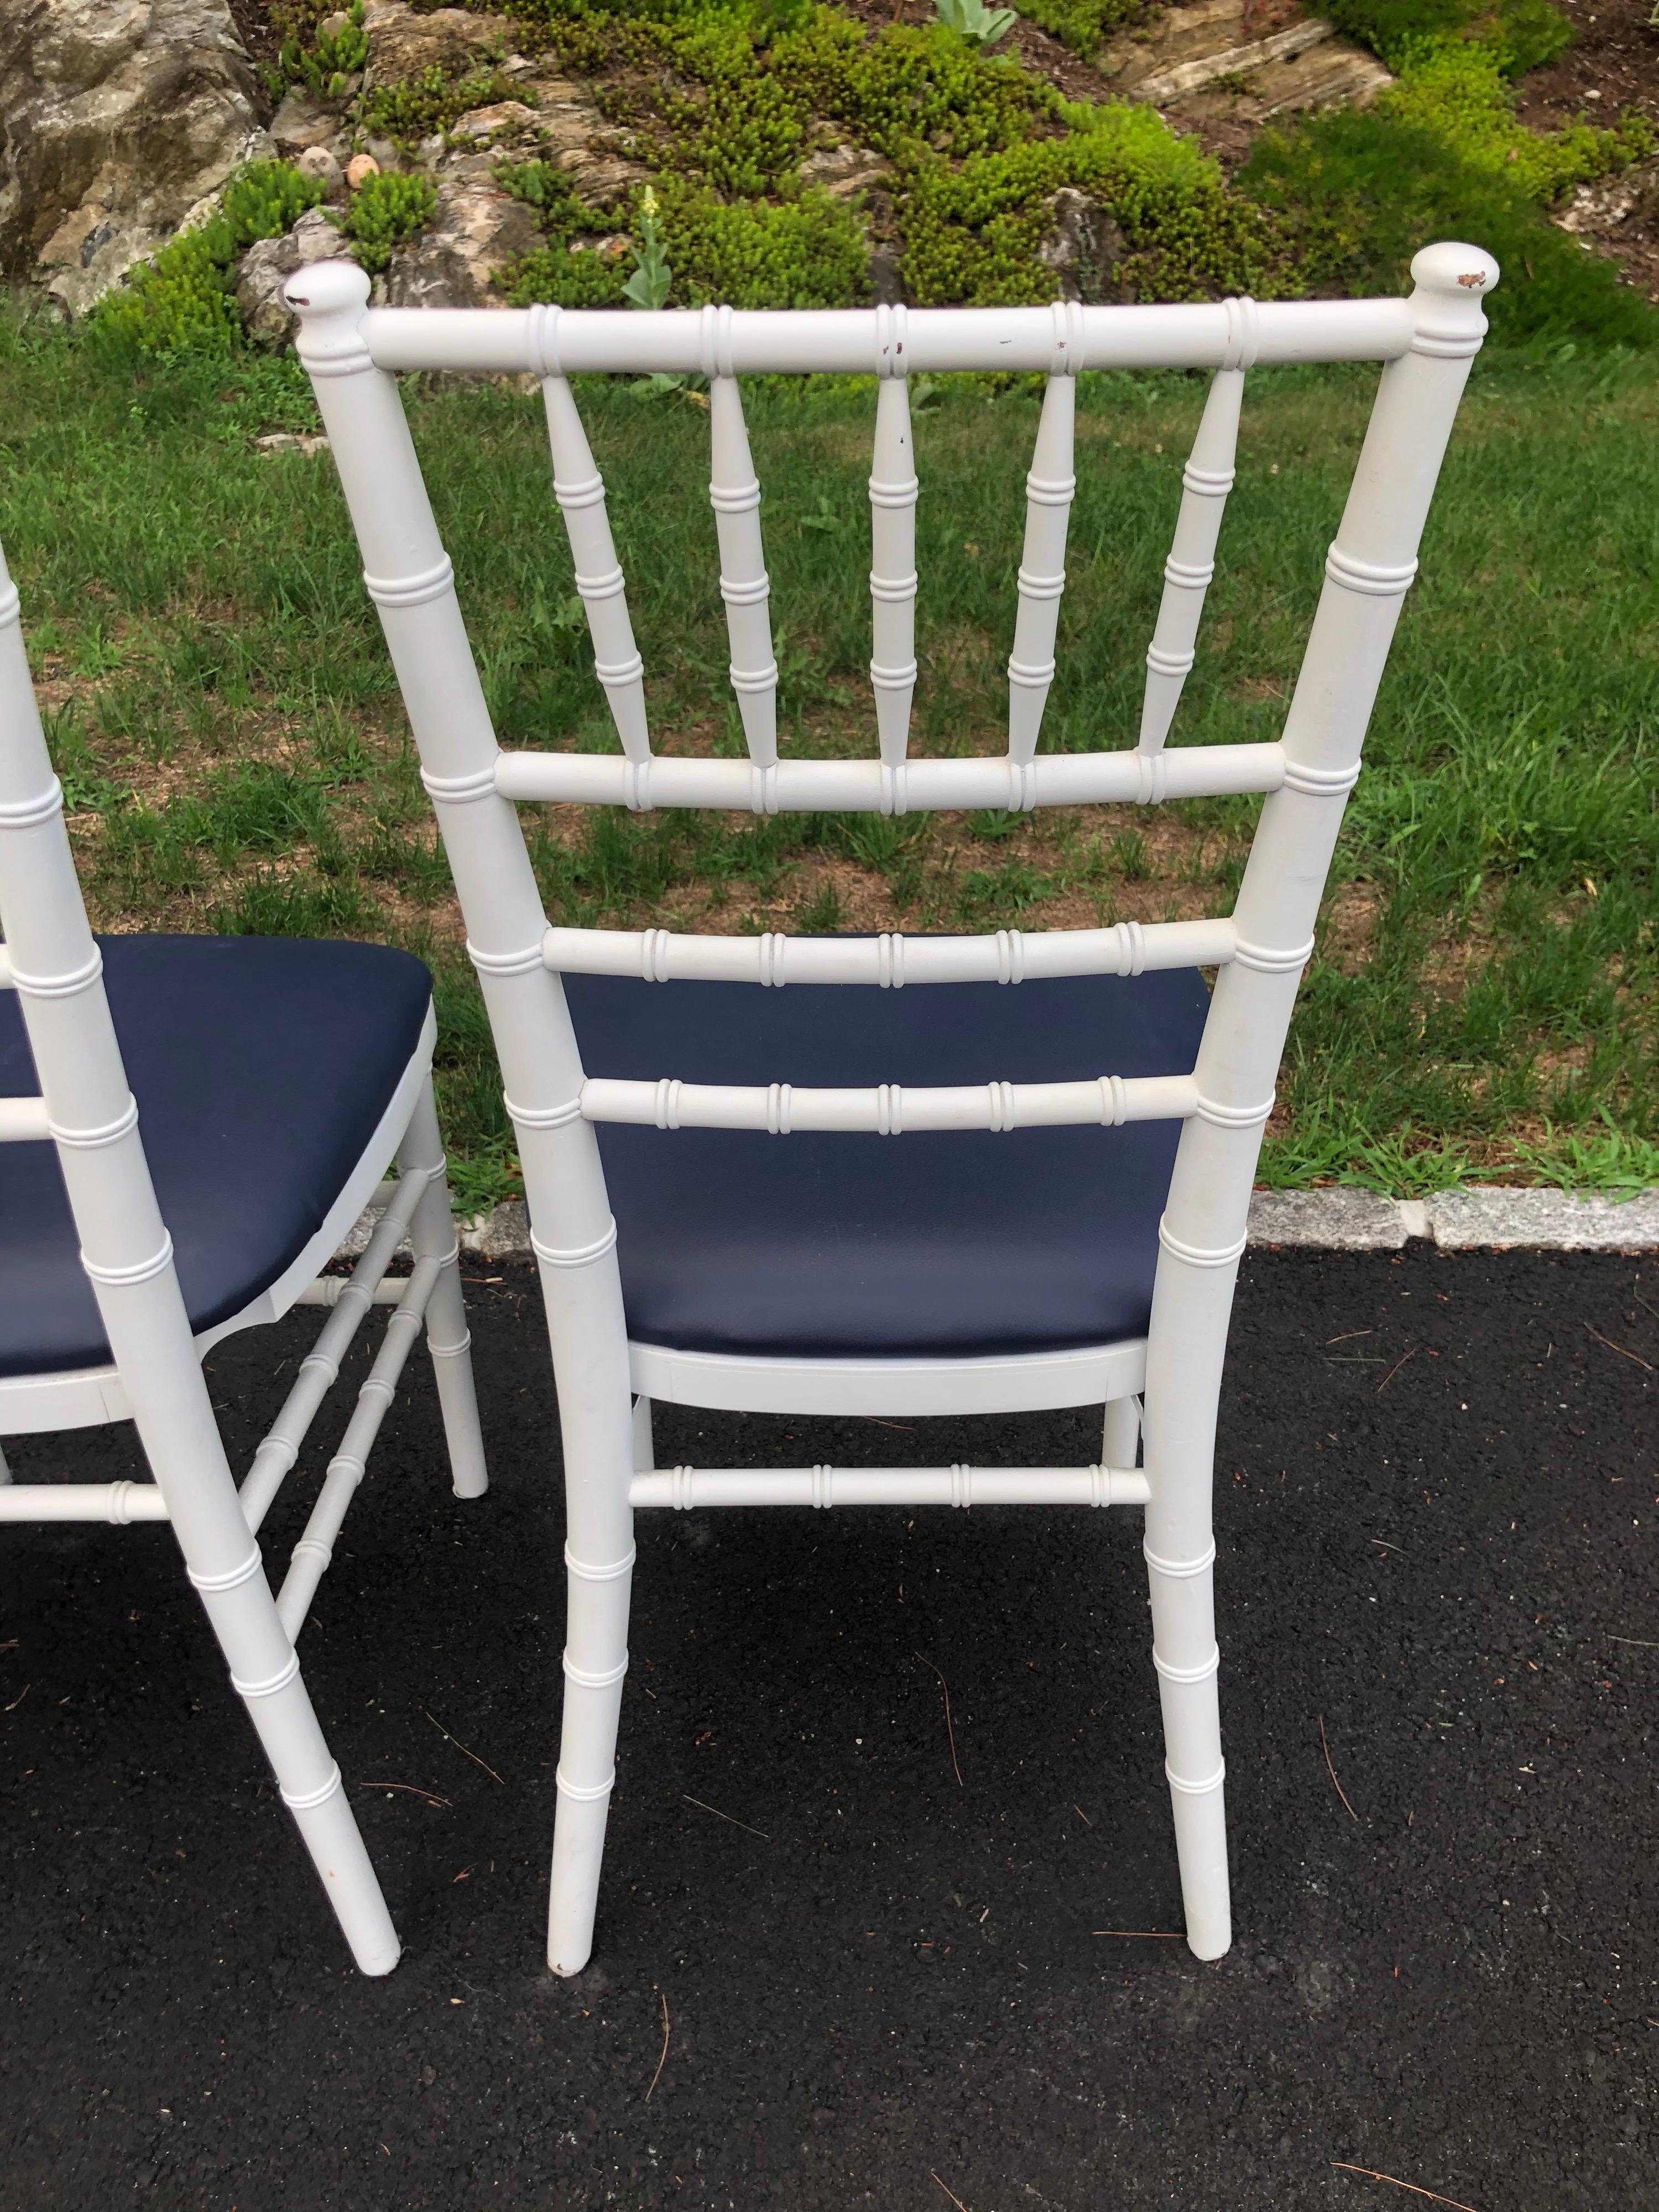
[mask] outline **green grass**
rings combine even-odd
[[[1316,959],[1298,1010],[1262,1171],[1281,1184],[1337,1178],[1407,1193],[1492,1174],[1626,1190],[1659,1172],[1659,955],[1655,952],[1659,522],[1648,491],[1659,405],[1650,368],[1617,353],[1578,359],[1494,356],[1477,366],[1345,830]],[[310,398],[293,365],[250,358],[134,369],[86,342],[9,326],[0,337],[0,514],[94,911],[106,924],[383,935],[422,951],[438,974],[442,1112],[469,1203],[512,1188],[511,1155],[483,1013],[330,459],[254,450],[260,431],[311,425]],[[1249,836],[1249,802],[1209,802],[1158,811],[903,820],[529,815],[533,854],[554,919],[618,926],[1030,928],[1227,909]],[[613,744],[580,627],[534,397],[474,387],[410,391],[413,419],[503,743]],[[1369,372],[1264,372],[1251,380],[1239,474],[1178,739],[1249,740],[1276,736],[1375,380]],[[866,500],[872,392],[850,384],[815,395],[762,387],[749,395],[779,634],[784,748],[871,753]],[[1175,376],[1085,380],[1069,589],[1044,743],[1061,747],[1131,741],[1161,571],[1203,384]],[[997,747],[1036,398],[941,380],[918,414],[919,750]],[[707,495],[707,414],[692,398],[594,386],[581,398],[611,501],[659,744],[738,752]]]

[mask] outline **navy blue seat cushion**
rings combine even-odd
[[[710,1352],[823,1357],[1020,1353],[1108,1342],[1145,1333],[1178,1123],[992,1133],[769,1135],[601,1125],[597,1133],[619,1232],[619,1257],[629,1333],[636,1340]],[[1105,978],[902,988],[666,982],[567,975],[565,986],[586,1071],[623,1079],[806,1085],[950,1085],[1178,1074],[1193,1069],[1209,996],[1196,971]]]
[[[426,967],[404,952],[357,943],[232,937],[123,936],[100,939],[111,1011],[140,1118],[140,1129],[194,1331],[232,1317],[276,1282],[315,1235],[362,1156],[418,1044],[432,988]],[[0,1146],[0,1375],[44,1373],[107,1363],[110,1354],[89,1285],[79,1264],[78,1241],[53,1146],[44,1142]],[[15,995],[0,991],[0,1096],[38,1095],[39,1087]]]

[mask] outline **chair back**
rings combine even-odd
[[[1181,306],[822,313],[369,310],[366,278],[347,262],[301,270],[286,289],[420,752],[495,1025],[534,1204],[534,1159],[568,1119],[768,1130],[989,1129],[1177,1116],[1186,1124],[1164,1239],[1170,1250],[1222,1264],[1241,1250],[1255,1161],[1340,822],[1446,443],[1498,270],[1478,248],[1444,243],[1419,253],[1407,299]],[[548,927],[520,833],[514,802],[550,799],[589,805],[879,811],[1130,803],[1253,793],[1265,799],[1233,915],[1208,920],[950,938],[795,939]],[[951,1088],[804,1089],[621,1080],[583,1071],[554,978],[562,971],[784,984],[993,981],[1195,966],[1219,971],[1198,1065],[1178,1076]],[[618,744],[615,755],[499,750],[393,379],[397,371],[531,372],[544,397],[554,486]],[[1231,489],[1245,374],[1273,362],[1380,360],[1383,375],[1280,737],[1272,743],[1169,746]],[[987,758],[914,758],[909,751],[917,586],[909,378],[958,370],[1042,372],[1048,380],[1030,471],[1009,673],[1006,750]],[[743,374],[872,373],[878,379],[871,476],[872,759],[781,759],[760,493],[744,419]],[[1086,368],[1208,367],[1212,386],[1188,465],[1133,744],[1093,750],[1039,750],[1064,589],[1077,375]],[[710,490],[735,697],[747,748],[741,762],[653,752],[643,671],[599,474],[570,380],[590,374],[702,373],[709,385]]]

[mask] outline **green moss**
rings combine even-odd
[[[508,305],[520,307],[542,301],[574,308],[619,307],[624,304],[623,291],[631,267],[624,250],[613,253],[572,249],[556,240],[505,266],[496,276],[495,283]]]
[[[1301,278],[1311,290],[1395,290],[1405,284],[1410,256],[1428,238],[1466,235],[1495,252],[1505,275],[1488,308],[1496,332],[1520,340],[1550,333],[1596,344],[1659,343],[1659,319],[1637,293],[1620,283],[1616,270],[1547,220],[1543,209],[1577,184],[1618,172],[1652,150],[1653,131],[1640,117],[1627,116],[1613,130],[1577,124],[1552,133],[1533,133],[1518,124],[1497,52],[1472,42],[1407,51],[1403,76],[1369,110],[1327,112],[1261,137],[1240,175],[1240,187],[1274,213],[1294,241]]]
[[[1425,44],[1468,40],[1483,43],[1498,56],[1504,75],[1514,77],[1554,60],[1573,38],[1571,22],[1551,0],[1328,0],[1322,11],[1346,34],[1372,48],[1394,70],[1400,71]]]
[[[921,304],[1000,304],[1054,297],[1055,274],[1036,258],[1054,193],[1066,185],[1081,188],[1099,202],[1119,228],[1126,250],[1110,271],[1094,272],[1097,288],[1109,277],[1114,294],[1182,300],[1246,289],[1259,297],[1280,296],[1289,289],[1280,229],[1271,212],[1229,194],[1218,166],[1189,139],[1178,138],[1146,107],[1060,107],[1066,135],[963,162],[913,161],[908,176],[905,271],[909,288]]]
[[[250,163],[234,175],[226,187],[220,210],[198,227],[178,235],[98,303],[90,319],[101,333],[147,354],[228,353],[240,335],[231,275],[236,257],[252,242],[282,235],[323,197],[323,186],[282,161]]]
[[[565,173],[551,164],[538,161],[499,163],[495,173],[501,187],[534,208],[548,243],[498,270],[495,282],[508,304],[518,307],[540,302],[587,308],[622,307],[630,266],[624,245],[610,251],[572,247],[571,240],[625,234],[629,229],[627,206],[620,202],[593,208],[580,199]]]
[[[863,303],[869,296],[868,255],[862,228],[854,216],[821,188],[809,186],[778,204],[757,200],[727,204],[707,189],[666,178],[659,183],[663,228],[673,270],[673,301],[690,307],[716,301],[755,308],[826,308]]]
[[[387,268],[394,246],[427,226],[436,210],[437,196],[435,185],[424,176],[392,172],[368,175],[354,194],[340,227],[359,263],[373,275]]]
[[[1504,76],[1504,55],[1498,48],[1480,44],[1445,42],[1408,47],[1401,57],[1401,81],[1384,93],[1376,106],[1386,119],[1436,132],[1467,164],[1506,179],[1527,197],[1543,203],[1555,203],[1573,185],[1617,173],[1653,151],[1652,127],[1633,112],[1611,129],[1579,122],[1554,131],[1534,132],[1516,121],[1514,95]]]
[[[526,88],[520,88],[496,66],[481,66],[458,76],[434,65],[418,76],[395,86],[377,88],[363,104],[360,120],[368,134],[390,139],[406,148],[447,132],[464,112],[512,98],[525,100]]]
[[[1285,289],[1280,228],[1272,213],[1229,193],[1218,167],[1146,107],[1071,106],[1013,59],[987,56],[940,25],[867,31],[836,9],[811,6],[793,24],[727,6],[687,14],[660,0],[646,9],[538,21],[567,61],[605,74],[600,100],[662,189],[678,301],[720,296],[742,306],[849,303],[868,296],[866,210],[801,183],[802,161],[817,144],[837,142],[872,149],[891,173],[876,214],[891,226],[907,290],[918,302],[984,304],[1054,297],[1057,278],[1037,256],[1058,190],[1075,185],[1101,199],[1126,242],[1118,268],[1094,273],[1096,291],[1193,297],[1244,288],[1269,297]],[[533,270],[514,270],[514,287],[568,288],[579,273],[556,252]],[[569,232],[556,209],[545,226],[562,248]]]
[[[1024,0],[1018,12],[1086,59],[1091,59],[1111,34],[1139,21],[1150,12],[1145,0]]]

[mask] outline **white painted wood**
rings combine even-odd
[[[1141,1403],[1138,1394],[1109,1401],[1105,1406],[1102,1449],[1103,1463],[1131,1468],[1136,1465],[1139,1449],[1141,1425]]]
[[[1147,1355],[1144,1455],[1151,1488],[1146,1534],[1154,1635],[1188,1941],[1199,1957],[1218,1957],[1231,1943],[1212,1586],[1214,1549],[1211,1499],[1217,1407],[1233,1291],[1263,1122],[1259,1102],[1270,1097],[1347,793],[1358,775],[1361,745],[1468,369],[1485,329],[1480,297],[1497,278],[1496,265],[1474,248],[1447,244],[1423,251],[1413,263],[1412,347],[1385,368],[1285,726],[1285,784],[1266,800],[1235,911],[1236,957],[1219,975],[1195,1071],[1201,1092],[1233,1117],[1190,1118],[1183,1129],[1164,1223]]]
[[[870,672],[875,700],[881,766],[890,772],[905,763],[917,669],[915,649],[915,611],[917,590],[915,519],[918,493],[906,375],[902,367],[893,367],[878,384],[873,458],[868,488],[872,513],[872,654]],[[902,331],[903,308],[886,309]]]
[[[751,458],[737,378],[716,374],[710,380],[711,449],[710,501],[715,515],[720,568],[720,586],[726,610],[731,657],[729,674],[739,709],[750,762],[763,773],[777,761],[776,720],[777,666],[773,649],[769,611],[769,583],[765,568],[760,515],[761,491]]]
[[[708,1470],[683,1466],[635,1474],[629,1489],[635,1510],[790,1505],[826,1509],[836,1506],[921,1506],[1066,1505],[1098,1507],[1147,1503],[1148,1487],[1143,1474],[1098,1465],[1080,1468],[988,1468],[957,1465],[945,1468],[793,1468]]]
[[[638,1395],[634,1401],[633,1420],[634,1464],[636,1473],[647,1471],[654,1468],[654,1448],[653,1441],[652,1401],[647,1395]]]
[[[166,1521],[169,1517],[166,1498],[155,1483],[125,1481],[106,1484],[16,1484],[8,1477],[0,1486],[0,1524],[34,1523],[99,1522],[117,1526]]]
[[[753,1130],[779,1136],[810,1131],[862,1133],[890,1136],[925,1131],[999,1131],[1078,1125],[1118,1126],[1129,1121],[1181,1118],[1200,1110],[1200,1099],[1192,1078],[1102,1078],[1091,1082],[1044,1084],[998,1082],[975,1086],[926,1088],[884,1085],[875,1089],[822,1089],[775,1083],[769,1087],[699,1085],[665,1079],[656,1083],[591,1077],[581,1085],[580,1109],[585,1119],[672,1129],[702,1127]]]
[[[1074,444],[1076,373],[1074,367],[1048,379],[1031,470],[1026,479],[1027,515],[1022,561],[1018,574],[1018,603],[1014,643],[1007,670],[1010,690],[1008,757],[1022,766],[1034,758],[1044,709],[1055,671],[1055,649],[1060,599],[1064,591],[1066,550],[1070,510],[1075,493]]]
[[[707,343],[702,310],[617,313],[551,308],[520,310],[374,309],[357,326],[372,365],[382,370],[507,374],[703,373]],[[902,373],[914,376],[963,371],[1044,374],[1054,366],[1055,319],[1051,307],[1018,308],[907,310],[902,341],[895,338],[893,310],[733,312],[729,322],[725,368],[732,374],[887,374],[901,342]],[[1224,302],[1182,306],[1083,307],[1075,310],[1081,366],[1092,369],[1218,368],[1235,345],[1234,324]],[[1395,299],[1263,303],[1258,306],[1258,364],[1393,360],[1407,352],[1414,337],[1409,302]],[[301,314],[323,313],[325,295],[307,268],[289,281],[288,299]]]
[[[769,813],[796,811],[859,811],[899,815],[917,811],[1126,803],[1150,805],[1164,799],[1266,793],[1280,788],[1285,774],[1282,746],[1267,744],[1182,747],[1150,756],[1133,750],[1042,756],[1024,767],[1006,758],[911,759],[901,764],[858,760],[786,760],[765,775],[745,762],[659,756],[642,764],[597,754],[503,752],[495,757],[494,787],[503,799],[648,808],[702,807]]]
[[[1141,1390],[1145,1376],[1145,1340],[1126,1339],[1109,1345],[1031,1354],[944,1359],[900,1356],[860,1359],[817,1359],[740,1356],[685,1351],[634,1340],[629,1347],[633,1386],[657,1402],[787,1414],[900,1418],[1021,1413],[1095,1404]]]
[[[1220,526],[1235,477],[1237,436],[1244,384],[1243,368],[1228,367],[1217,371],[1182,479],[1183,491],[1152,644],[1149,649],[1139,749],[1143,754],[1158,753],[1167,738],[1187,676],[1194,664],[1197,635],[1209,584],[1212,579]],[[1254,302],[1231,302],[1251,312],[1245,326],[1256,313]]]
[[[1255,1163],[1340,817],[1440,460],[1497,269],[1477,248],[1451,244],[1418,255],[1409,301],[781,314],[368,310],[362,272],[335,263],[301,271],[287,288],[451,859],[520,1142],[559,1388],[567,1480],[569,1642],[550,1914],[549,1961],[571,1973],[590,1955],[625,1652],[633,1503],[858,1495],[860,1483],[963,1483],[964,1471],[672,1471],[648,1466],[649,1401],[854,1414],[1106,1404],[1104,1460],[1146,1504],[1146,1549],[1170,1783],[1190,1947],[1210,1959],[1231,1941],[1212,1584],[1211,1471],[1222,1358]],[[878,379],[872,532],[879,759],[780,763],[499,753],[390,371],[516,371],[557,379],[576,373],[873,373]],[[626,1341],[611,1218],[590,1121],[788,1129],[1003,1128],[1148,1112],[1185,1121],[1164,1224],[1151,1340],[1024,1359],[810,1361],[715,1357]],[[1234,917],[1175,935],[1101,932],[919,944],[890,937],[811,951],[776,936],[747,943],[546,928],[513,811],[514,802],[881,811],[1123,803],[1256,792],[1267,801]],[[1195,1071],[1155,1082],[843,1091],[618,1081],[582,1070],[555,970],[874,984],[1123,970],[1188,961],[1220,973]],[[1164,748],[1210,565],[1247,363],[1371,359],[1389,364],[1282,740],[1256,746]],[[1206,367],[1218,373],[1189,468],[1156,653],[1162,658],[1134,752],[1036,754],[1060,574],[1073,379],[1081,368]],[[1051,378],[1028,498],[1027,578],[1017,620],[1009,752],[1001,760],[908,760],[915,538],[907,379],[954,369],[1046,371]],[[972,1493],[1031,1495],[1029,1471],[972,1472]],[[1042,1474],[1074,1497],[1104,1477],[1075,1468]],[[1145,1472],[1129,1464],[1144,1425]]]
[[[351,1288],[349,1278],[325,1275],[319,1278],[301,1292],[294,1302],[295,1306],[317,1306],[333,1309]],[[407,1287],[408,1276],[385,1277],[375,1286],[370,1298],[371,1304],[395,1305],[399,1303]]]
[[[634,976],[653,981],[690,980],[750,982],[777,988],[787,983],[901,988],[907,984],[1000,983],[1093,975],[1134,975],[1154,969],[1221,966],[1232,957],[1233,932],[1230,919],[1115,926],[1108,929],[1028,933],[1012,929],[977,937],[906,937],[896,933],[866,938],[812,939],[769,933],[758,937],[703,936],[659,929],[629,933],[551,927],[544,938],[544,961],[554,972]]]
[[[522,1162],[559,1390],[568,1529],[566,1689],[548,1940],[550,1962],[559,1972],[578,1972],[590,1953],[625,1657],[633,1545],[628,1488],[634,1468],[627,1348],[615,1239],[593,1131],[580,1115],[580,1063],[560,986],[541,958],[546,921],[514,811],[494,782],[498,749],[395,384],[373,361],[362,333],[368,284],[359,269],[331,262],[301,272],[286,289],[301,317],[301,349],[313,380],[452,867],[498,1053]],[[534,310],[535,369],[543,378],[561,374],[559,312]]]
[[[424,1086],[396,1157],[401,1183],[419,1183],[419,1193],[410,1227],[415,1264],[399,1312],[408,1310],[428,1263],[435,1270],[422,1314],[444,1427],[454,1495],[469,1500],[485,1494],[488,1480],[459,1270],[459,1241],[446,1178],[446,1164],[430,1081]]]
[[[88,927],[29,676],[16,593],[0,558],[0,927],[44,1099],[44,1135],[54,1143],[82,1253],[113,1359],[108,1368],[66,1376],[9,1377],[0,1396],[0,1425],[21,1412],[30,1427],[57,1410],[81,1421],[131,1416],[155,1484],[4,1485],[0,1521],[103,1520],[113,1525],[167,1520],[294,1820],[361,1970],[378,1976],[396,1965],[399,1944],[336,1764],[330,1755],[224,1454],[150,1176],[103,985],[101,957]],[[429,1103],[430,1012],[417,1053],[392,1102],[402,1109],[384,1148],[327,1212],[325,1256],[377,1182],[416,1097],[426,1102],[405,1141],[407,1174],[392,1198],[388,1258],[410,1215],[431,1245],[430,1212],[448,1201]],[[445,1262],[434,1252],[388,1326],[393,1349],[417,1326]],[[225,1327],[240,1326],[296,1296],[305,1277],[285,1279]],[[309,1247],[301,1263],[312,1274],[319,1263]],[[455,1331],[447,1309],[444,1350]]]
[[[289,1638],[297,1638],[323,1573],[331,1562],[333,1544],[340,1533],[350,1500],[367,1472],[367,1459],[393,1396],[408,1355],[425,1319],[428,1303],[441,1272],[441,1261],[431,1256],[418,1258],[406,1294],[390,1317],[380,1350],[362,1389],[341,1445],[329,1462],[322,1486],[303,1534],[294,1547],[289,1571],[277,1595],[277,1612]]]
[[[595,658],[595,672],[604,690],[625,757],[633,763],[647,759],[650,750],[643,687],[643,663],[635,644],[625,594],[625,583],[611,531],[603,481],[596,465],[567,379],[556,374],[544,377],[543,388],[553,466],[555,496],[562,514],[574,563],[575,588],[584,605]]]
[[[47,1109],[44,1097],[0,1097],[0,1143],[50,1140],[51,1133]]]
[[[413,1178],[393,1197],[369,1238],[350,1278],[331,1303],[330,1318],[301,1365],[278,1416],[256,1450],[250,1471],[240,1487],[240,1503],[251,1531],[256,1535],[301,1451],[323,1400],[338,1379],[341,1365],[392,1259],[404,1237],[422,1189],[422,1182]],[[398,1285],[399,1307],[412,1289],[412,1278]]]

